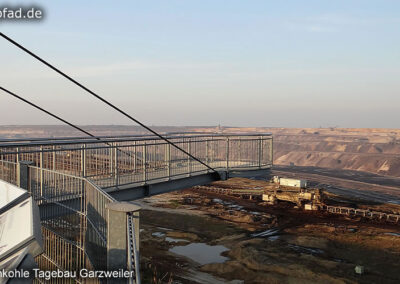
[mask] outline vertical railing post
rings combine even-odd
[[[262,160],[262,137],[260,136],[258,140],[258,167],[261,168]]]
[[[143,146],[143,156],[142,160],[143,168],[143,180],[145,184],[147,180],[147,171],[146,166],[147,160],[146,155],[147,157],[146,148],[146,143],[147,142],[143,141],[144,145]]]
[[[20,159],[19,147],[17,147],[16,150],[17,154],[16,159],[16,163],[19,163]]]
[[[109,147],[109,162],[110,174],[112,178],[114,175],[114,170],[113,155],[113,150],[112,143]]]
[[[191,174],[191,158],[188,154],[187,157],[187,161],[188,165],[187,166],[188,175],[190,178]],[[191,151],[191,142],[190,138],[187,139],[188,147],[187,145],[187,150],[190,155]]]
[[[241,151],[241,139],[242,141],[241,137],[239,137],[238,144],[238,166],[240,167],[242,163],[241,156],[242,158]]]
[[[110,271],[117,271],[120,269],[126,269],[131,270],[134,265],[135,272],[140,270],[139,263],[139,233],[140,231],[139,226],[140,206],[129,202],[114,202],[106,205],[108,217],[107,230],[107,269]],[[124,283],[119,279],[110,279],[108,283]],[[133,228],[128,228],[129,218],[133,218]],[[140,284],[140,279],[137,280],[136,284]],[[132,242],[132,236],[135,241],[134,245]],[[136,259],[132,263],[132,256]]]
[[[96,176],[99,175],[98,170],[99,156],[98,152],[99,152],[97,148],[96,150],[95,148],[94,153],[95,168],[94,171]],[[93,174],[92,170],[90,174],[93,175]]]
[[[134,148],[133,163],[133,172],[136,173],[137,169],[137,145],[136,147],[137,142],[135,139],[134,144]]]
[[[4,158],[1,154],[0,158],[1,156],[1,178],[4,179],[5,179],[4,172]]]
[[[273,138],[271,135],[270,142],[270,164],[272,167],[273,163]]]
[[[52,153],[52,168],[55,173],[56,170],[56,150],[55,152],[56,148],[55,145],[53,145],[52,150],[53,150]],[[53,181],[54,185],[53,183],[54,188],[57,188],[57,179],[53,179]]]
[[[52,159],[53,157],[52,166],[54,172],[56,169],[56,150],[55,152],[56,148],[54,144],[52,148],[53,152]]]
[[[44,196],[43,195],[43,191],[44,187],[43,183],[44,179],[44,174],[43,169],[44,165],[43,148],[43,146],[40,146],[40,177],[40,197]]]
[[[206,159],[206,164],[209,165],[209,160],[210,162],[209,157],[209,141],[207,136],[206,141],[206,148],[205,153],[206,151],[205,156],[206,154],[205,161]],[[208,173],[209,171],[208,167],[207,169],[206,169]]]
[[[227,137],[226,140],[227,145],[226,146],[226,171],[228,174],[229,170],[229,150],[230,152],[229,145],[229,137]]]
[[[81,175],[82,177],[86,177],[86,144],[85,144],[81,146]],[[81,181],[81,187],[83,191],[85,187],[85,182],[83,178]]]
[[[132,149],[132,146],[128,146],[130,147],[126,147],[126,152],[125,157],[126,155],[128,160],[126,164],[127,170],[127,171],[133,173],[133,162],[132,158],[134,157]]]
[[[83,144],[81,147],[81,173],[82,177],[86,177],[87,174],[86,169],[86,144]]]
[[[167,168],[168,180],[170,180],[171,176],[171,146],[168,142],[166,145],[167,148],[166,149]]]
[[[119,177],[118,160],[118,155],[117,144],[115,143],[113,144],[114,148],[114,167],[115,171],[114,169],[115,175],[115,185],[118,186],[119,184]]]

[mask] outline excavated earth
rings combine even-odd
[[[268,132],[273,134],[274,144],[274,165],[285,165],[314,167],[363,171],[388,176],[400,177],[400,129],[348,128],[265,128],[261,127],[253,128],[247,128],[224,127],[216,129],[223,133],[262,133]],[[215,128],[198,128],[197,131],[215,131]]]
[[[400,225],[358,218],[353,218],[321,212],[304,211],[288,203],[280,203],[275,206],[267,205],[259,200],[250,200],[221,195],[196,189],[188,189],[183,191],[161,195],[145,199],[141,203],[144,209],[141,216],[141,250],[145,279],[163,279],[160,283],[400,283]],[[328,193],[330,203],[345,205],[357,204],[377,209],[400,212],[400,205],[363,200],[351,195],[347,196]],[[226,182],[218,182],[213,186],[261,188],[268,184],[264,180],[232,179]],[[357,265],[365,266],[365,273],[361,275],[354,273]]]

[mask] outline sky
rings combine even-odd
[[[0,6],[36,5],[44,10],[45,16],[41,22],[23,21],[0,21],[0,31],[14,39],[139,120],[149,125],[208,125],[276,127],[339,127],[400,128],[400,1],[374,0],[299,1],[235,0],[81,1],[65,1],[1,1]],[[111,109],[9,43],[0,38],[0,85],[76,124],[88,125],[132,124],[129,120]],[[56,120],[47,116],[0,91],[0,124],[60,124]]]

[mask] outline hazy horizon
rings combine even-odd
[[[252,126],[250,125],[246,126],[224,125],[164,125],[152,124],[147,126],[151,127],[160,128],[195,128],[215,128],[219,127],[228,128],[273,128],[296,129],[339,129],[374,129],[389,130],[391,129],[395,130],[399,130],[399,128],[390,128],[358,127],[344,127],[330,126],[308,127],[295,127],[273,126]],[[65,124],[0,124],[0,127],[60,127],[58,126],[69,128],[72,130],[79,132],[79,131]],[[128,124],[76,124],[77,126],[84,127],[136,127],[140,129],[145,131],[145,129],[138,125]]]
[[[399,128],[398,120],[400,60],[400,1],[363,1],[359,0],[326,2],[318,1],[229,1],[229,6],[223,1],[173,1],[132,2],[97,1],[93,3],[74,1],[63,2],[39,1],[33,3],[45,9],[45,18],[41,23],[0,21],[0,30],[66,72],[74,78],[146,124],[178,126],[193,125],[231,125],[239,127],[283,127],[306,128],[330,127],[349,128]],[[1,85],[76,124],[83,125],[130,125],[129,121],[2,39],[0,39]],[[0,123],[10,125],[44,124],[57,125],[55,120],[0,91]],[[32,1],[20,1],[21,4],[32,4]]]

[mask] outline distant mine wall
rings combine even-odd
[[[354,142],[310,141],[307,142],[301,141],[303,137],[297,137],[297,142],[282,140],[278,137],[274,137],[274,164],[281,165],[290,165],[291,163],[298,166],[312,166],[330,168],[356,170],[369,172],[384,175],[400,177],[400,144],[382,143]]]
[[[299,166],[312,166],[328,168],[356,170],[397,177],[400,177],[400,129],[354,128],[337,128],[335,127],[323,128],[236,128],[230,127],[222,130],[229,132],[269,132],[273,134],[274,144],[274,164],[281,165],[289,165],[292,163]]]

